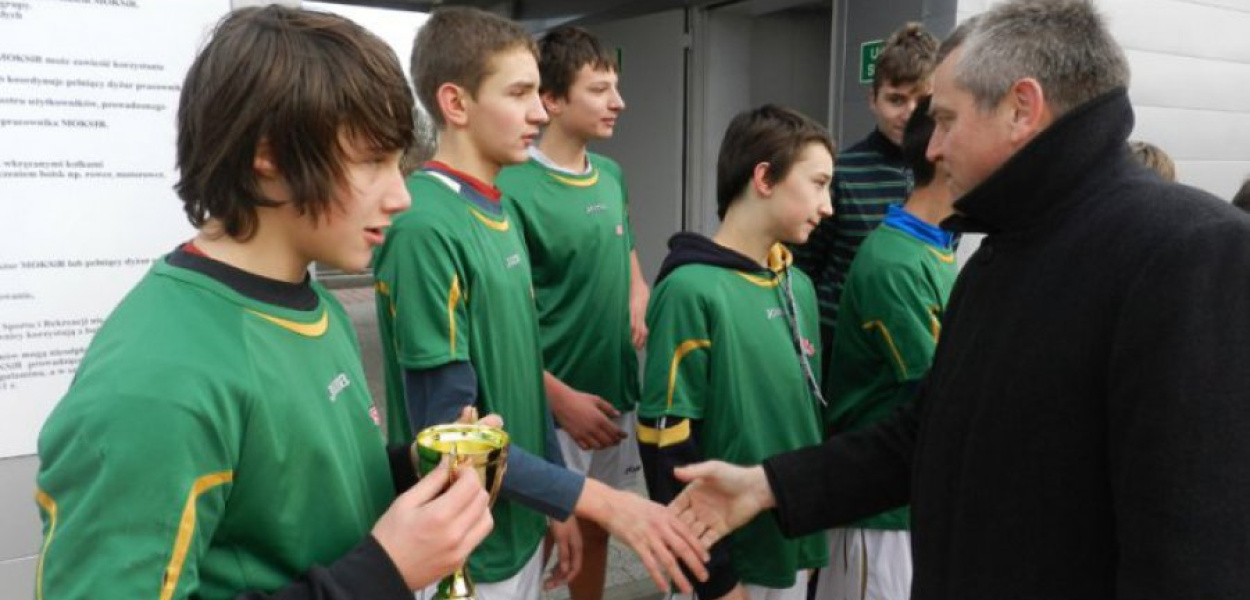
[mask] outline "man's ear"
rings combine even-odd
[[[272,146],[267,138],[261,138],[257,145],[255,153],[253,166],[254,170],[261,179],[276,179],[280,177],[281,173],[277,166],[274,158]]]
[[[453,83],[444,83],[436,90],[436,97],[439,109],[442,113],[445,122],[450,125],[464,127],[468,123],[467,106],[470,99],[467,90]]]
[[[751,183],[757,194],[763,197],[771,197],[775,182],[772,182],[770,173],[771,165],[766,162],[760,162],[754,167],[752,175]]]
[[[1023,78],[1015,82],[1008,91],[1009,107],[1012,111],[1010,140],[1015,144],[1022,145],[1033,138],[1053,120],[1053,116],[1046,102],[1045,94],[1040,82],[1033,78]]]

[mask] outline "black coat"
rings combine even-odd
[[[912,500],[915,600],[1136,599],[1250,598],[1250,219],[1220,200],[1193,188],[1163,182],[1132,160],[1125,141],[1134,124],[1131,106],[1122,90],[1092,101],[1058,120],[957,203],[949,228],[990,234],[956,281],[929,380],[916,407],[870,431],[833,438],[823,446],[777,457],[764,465],[779,502],[777,515],[786,532],[794,535],[840,524]]]

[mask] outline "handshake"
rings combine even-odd
[[[773,504],[761,467],[743,468],[715,461],[678,468],[676,477],[690,484],[667,508],[630,492],[614,489],[587,478],[574,512],[577,517],[593,520],[633,549],[660,590],[667,591],[671,580],[682,593],[692,593],[692,585],[680,565],[684,565],[695,578],[706,581],[710,545]],[[494,527],[490,508],[498,481],[487,487],[482,480],[484,469],[475,469],[469,460],[445,458],[422,476],[416,486],[401,494],[376,524],[371,534],[388,554],[411,589],[423,589],[458,569]],[[578,543],[572,549],[559,548],[561,565],[555,569],[561,581],[573,578],[579,565]],[[502,419],[494,414],[478,420],[475,409],[467,406],[456,423],[503,429]],[[409,451],[414,459],[421,454],[420,434]],[[502,475],[502,468],[490,472]]]

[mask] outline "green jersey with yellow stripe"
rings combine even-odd
[[[555,376],[576,389],[600,396],[622,411],[634,410],[639,393],[637,356],[631,343],[629,306],[633,236],[627,213],[627,196],[619,167],[607,158],[588,153],[590,171],[579,176],[551,169],[535,159],[502,170],[497,183],[523,234],[531,262],[545,365]]]
[[[776,454],[821,443],[820,406],[799,357],[800,348],[811,365],[819,364],[819,324],[815,292],[810,279],[796,268],[786,268],[790,257],[779,244],[769,259],[773,268],[739,269],[695,260],[675,268],[655,286],[648,311],[649,342],[639,417],[647,421],[663,417],[659,429],[639,428],[640,442],[663,447],[683,442],[690,434],[690,420],[697,421],[696,442],[703,458],[753,466]],[[788,588],[794,584],[796,571],[826,565],[828,552],[823,533],[786,540],[772,514],[766,511],[729,536],[732,566],[741,582],[773,588]],[[789,278],[796,314],[789,313],[785,278]],[[800,335],[796,343],[790,319],[798,320]]]
[[[314,283],[315,305],[309,311],[285,308],[246,297],[208,275],[163,261],[158,261],[98,330],[68,391],[46,421],[39,438],[38,500],[44,519],[44,543],[35,590],[44,598],[233,598],[243,590],[273,591],[297,579],[314,565],[330,565],[362,541],[395,496],[384,441],[365,382],[356,337],[341,306]]]
[[[950,236],[893,206],[884,224],[868,235],[852,263],[841,298],[837,331],[825,385],[830,404],[825,423],[837,431],[853,431],[867,427],[881,420],[915,397],[917,384],[930,368],[941,327],[940,319],[957,274],[955,255],[950,248]],[[900,530],[909,528],[909,514],[905,506],[855,523],[860,528]]]
[[[380,330],[385,362],[388,434],[395,443],[412,440],[404,392],[404,371],[430,369],[458,361],[469,361],[476,374],[478,386],[476,401],[479,414],[500,414],[513,444],[544,457],[547,406],[529,263],[519,231],[490,193],[453,170],[437,164],[412,174],[407,183],[414,204],[396,218],[374,260]],[[546,517],[502,496],[493,507],[494,530],[470,557],[469,572],[477,582],[495,582],[507,579],[522,569],[546,533]]]

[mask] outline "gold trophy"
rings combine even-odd
[[[493,506],[499,492],[505,471],[509,442],[509,435],[498,428],[477,424],[446,424],[429,427],[420,432],[416,437],[417,467],[422,475],[430,472],[438,466],[443,456],[447,456],[452,469],[449,485],[455,481],[456,468],[465,465],[472,465],[489,494],[489,503]],[[438,584],[437,598],[448,600],[476,600],[474,586],[463,564]]]

